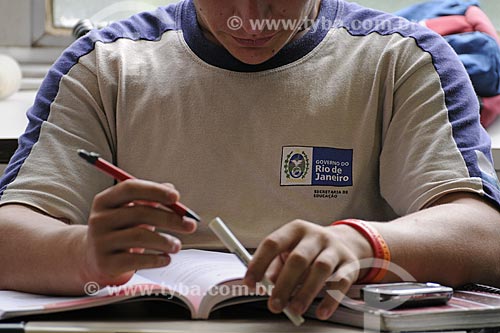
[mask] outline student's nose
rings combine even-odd
[[[263,31],[265,26],[261,23],[265,21],[263,20],[269,19],[270,11],[270,0],[243,0],[238,2],[238,14],[241,18],[243,23],[242,28],[247,34],[252,35],[258,34]]]

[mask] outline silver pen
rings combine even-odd
[[[249,266],[248,265],[252,259],[251,255],[246,249],[239,241],[231,231],[219,217],[217,217],[209,223],[209,227],[228,249],[228,250],[236,255],[245,266]],[[287,308],[282,311],[290,320],[295,326],[299,326],[303,324],[305,320],[302,316],[294,314]],[[273,283],[268,279],[265,276],[261,282],[267,290],[271,290]]]

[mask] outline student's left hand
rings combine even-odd
[[[284,226],[271,234],[263,240],[257,249],[249,266],[244,282],[250,287],[255,287],[257,282],[262,280],[265,274],[276,284],[268,303],[268,307],[272,312],[280,313],[287,305],[292,312],[302,315],[309,307],[326,283],[327,289],[340,291],[344,295],[360,276],[359,266],[355,266],[360,259],[373,257],[371,246],[365,238],[355,230],[348,226],[343,225],[323,227],[306,221],[296,220]],[[316,316],[323,320],[328,319],[338,307],[339,301],[326,294],[323,300],[316,310]]]

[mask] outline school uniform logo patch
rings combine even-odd
[[[321,147],[283,147],[282,151],[281,186],[334,186],[341,187],[352,186],[353,182],[352,177],[353,150]]]
[[[313,148],[307,147],[285,147],[283,150],[283,157],[282,166],[283,164],[281,179],[281,185],[310,185],[311,181],[310,162],[313,155]]]

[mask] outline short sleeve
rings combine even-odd
[[[415,32],[398,58],[398,67],[392,107],[392,115],[385,132],[380,160],[380,186],[382,195],[399,215],[405,215],[419,210],[447,193],[458,192],[470,192],[479,194],[500,207],[500,187],[492,162],[490,138],[480,124],[478,101],[466,72],[455,53],[441,37],[422,29]]]
[[[105,158],[113,160],[114,148],[112,126],[104,111],[104,106],[101,99],[100,83],[96,74],[95,45],[83,39],[71,46],[57,61],[50,70],[37,95],[33,106],[28,112],[29,124],[24,134],[20,137],[18,148],[11,160],[0,182],[0,205],[12,203],[23,204],[37,208],[54,217],[67,219],[72,223],[86,223],[93,198],[97,193],[113,184],[113,179],[101,174],[77,155],[77,149],[83,149],[98,152]]]
[[[28,205],[39,209],[55,217],[67,219],[72,223],[86,223],[93,199],[97,193],[114,184],[114,180],[98,171],[80,158],[77,153],[77,149],[84,149],[98,153],[104,158],[116,164],[118,152],[116,110],[124,107],[123,102],[117,95],[123,94],[122,59],[127,51],[117,46],[121,40],[146,41],[159,41],[165,32],[176,29],[175,15],[183,3],[178,3],[159,8],[155,11],[140,13],[122,21],[115,22],[101,30],[93,30],[78,40],[63,53],[50,70],[38,93],[33,107],[28,111],[29,126],[19,140],[19,146],[0,181],[0,205],[15,203]]]

